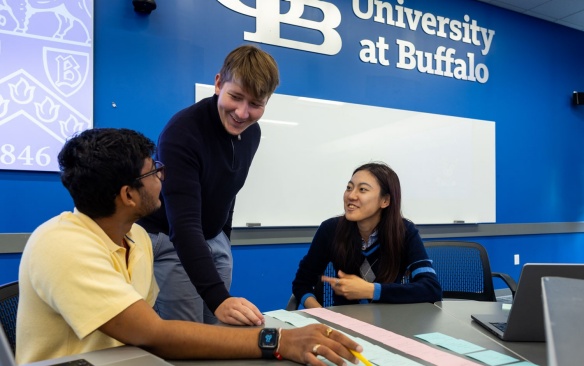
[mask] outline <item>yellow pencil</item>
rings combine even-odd
[[[361,361],[364,365],[369,366],[373,366],[362,354],[354,350],[350,349],[349,350],[350,352]]]

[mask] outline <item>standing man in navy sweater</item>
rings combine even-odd
[[[232,256],[230,238],[232,218],[236,195],[243,186],[261,138],[261,131],[257,122],[262,116],[269,98],[279,84],[279,74],[276,62],[269,54],[252,45],[244,45],[230,52],[215,79],[215,94],[175,114],[162,131],[158,143],[158,159],[166,164],[167,174],[161,195],[162,207],[154,214],[141,220],[140,224],[150,233],[153,243],[155,276],[161,290],[155,307],[162,318],[190,320],[207,323],[221,322],[236,325],[261,325],[265,319],[256,306],[246,299],[231,297],[229,292],[232,274]]]

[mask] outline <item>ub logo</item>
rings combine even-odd
[[[239,0],[217,0],[224,6],[236,12],[256,18],[256,33],[244,32],[244,39],[246,40],[329,55],[336,55],[342,49],[342,40],[335,28],[341,24],[341,14],[338,8],[329,2],[318,0],[283,0],[290,3],[287,13],[281,14],[281,1],[271,0],[256,0],[256,9],[244,4]],[[318,44],[283,38],[280,33],[281,23],[317,31],[321,33],[324,39],[322,43]],[[322,10],[323,18],[319,21],[302,18],[306,6]]]

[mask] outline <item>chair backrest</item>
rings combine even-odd
[[[333,298],[334,292],[330,284],[322,282],[320,278],[315,286],[314,293],[318,302],[324,307],[329,307],[334,305],[334,300]],[[292,294],[289,300],[285,309],[290,311],[295,310],[302,307],[297,298]],[[338,277],[334,270],[333,264],[329,262],[329,263],[322,274],[329,277]]]
[[[496,301],[490,265],[487,253],[483,246],[475,242],[453,241],[430,241],[424,243],[426,250],[435,270],[443,291],[443,298],[451,298],[484,301]]]
[[[17,281],[0,286],[0,322],[12,349],[15,353],[16,339],[16,319],[19,296],[18,282]]]

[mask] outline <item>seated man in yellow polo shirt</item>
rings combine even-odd
[[[161,357],[169,359],[268,358],[285,358],[305,364],[325,365],[316,355],[321,355],[339,366],[344,363],[343,359],[358,362],[348,349],[363,350],[355,342],[321,324],[287,330],[224,327],[184,321],[162,320],[153,309],[158,289],[153,274],[153,256],[151,242],[146,232],[134,222],[160,208],[159,195],[165,172],[164,165],[151,159],[155,144],[140,133],[125,129],[91,129],[83,132],[66,143],[59,155],[62,182],[73,198],[75,211],[63,213],[47,221],[33,232],[23,252],[19,274],[20,295],[17,322],[16,358],[19,364],[119,346],[125,344],[142,347]],[[272,340],[260,346],[259,339]]]

